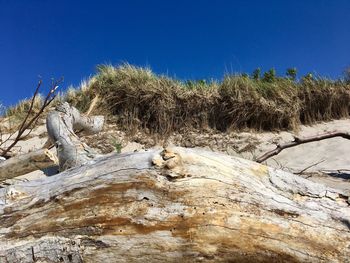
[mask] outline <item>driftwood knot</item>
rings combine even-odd
[[[181,178],[188,176],[184,169],[183,164],[183,159],[181,155],[177,150],[176,152],[176,147],[168,147],[162,151],[158,154],[156,154],[152,160],[152,162],[157,168],[161,168],[163,171],[163,175],[164,175],[170,179]]]

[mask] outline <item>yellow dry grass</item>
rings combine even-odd
[[[116,67],[105,65],[98,66],[98,73],[88,80],[82,82],[79,89],[70,88],[65,94],[60,96],[59,100],[65,100],[84,112],[88,110],[94,98],[98,95],[99,99],[95,101],[96,105],[93,109],[93,114],[104,114],[108,116],[113,116],[120,128],[131,132],[143,129],[150,133],[157,133],[163,135],[176,131],[191,129],[216,129],[222,131],[226,131],[230,129],[242,129],[246,128],[260,130],[296,129],[300,123],[311,124],[315,122],[349,117],[350,101],[350,84],[343,81],[334,81],[320,78],[312,79],[304,79],[297,82],[287,78],[277,78],[272,82],[252,79],[241,75],[233,75],[225,76],[222,82],[189,81],[185,82],[164,76],[154,74],[150,69],[137,67],[127,64]],[[23,112],[28,108],[29,102],[24,101],[8,111],[8,115],[14,115]],[[40,105],[39,98],[35,105]]]

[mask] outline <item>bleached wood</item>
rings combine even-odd
[[[83,114],[87,117],[88,117],[95,108],[99,101],[99,97],[97,94],[94,99],[92,101],[90,105],[88,110]],[[54,146],[50,139],[48,138],[47,140],[42,147],[43,148],[50,148]],[[102,119],[102,123],[103,125],[103,121]],[[102,125],[100,128],[102,129]],[[102,117],[97,117],[100,118]]]
[[[55,110],[49,113],[46,122],[49,139],[53,142],[56,147],[60,171],[63,171],[78,165],[81,165],[94,158],[97,156],[96,152],[85,144],[80,141],[74,130],[80,130],[88,134],[92,134],[97,133],[102,130],[104,121],[104,116],[95,116],[91,117],[80,114],[78,110],[65,102],[65,103],[58,105]]]
[[[0,262],[198,262],[350,262],[350,207],[348,201],[348,194],[279,170],[246,160],[197,149],[171,148],[165,151],[152,151],[137,153],[105,156],[57,175],[35,181],[25,182],[0,190]]]
[[[0,162],[0,180],[10,179],[21,175],[29,173],[36,170],[43,169],[53,166],[58,165],[57,157],[53,154],[47,149],[41,149],[35,151],[13,157],[5,161]]]

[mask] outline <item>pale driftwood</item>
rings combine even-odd
[[[36,170],[43,169],[57,165],[58,163],[57,157],[53,154],[47,149],[41,149],[36,151],[35,151],[13,157],[7,160],[0,163],[0,180],[4,180],[9,179],[25,174],[29,173]]]
[[[197,149],[172,148],[163,152],[157,151],[105,156],[57,175],[31,182],[25,182],[0,190],[0,262],[104,262],[318,262],[350,262],[350,208],[347,194],[304,179],[298,176],[243,159]]]
[[[85,116],[89,116],[91,113],[95,108],[99,101],[99,97],[97,94],[94,99],[92,101],[90,105],[88,110],[84,113]],[[51,148],[55,146],[54,145],[49,138],[47,140],[42,147],[43,149],[47,148]],[[78,133],[80,132],[79,130]]]
[[[282,144],[276,145],[278,146],[274,149],[266,153],[259,157],[255,160],[256,162],[261,163],[269,158],[278,154],[283,150],[289,148],[297,146],[303,144],[318,141],[332,138],[337,137],[341,137],[345,139],[350,139],[350,134],[346,132],[342,132],[336,131],[334,132],[329,132],[313,136],[302,138],[297,137],[295,136],[293,141]]]
[[[74,132],[74,130],[80,130],[88,134],[92,134],[97,133],[103,129],[104,117],[100,116],[89,117],[80,114],[78,110],[67,103],[64,103],[57,106],[55,110],[49,113],[46,122],[49,138],[54,144],[56,146],[59,163],[60,171],[63,171],[78,165],[81,165],[96,157],[96,154],[93,149],[89,148],[86,144],[82,143]]]

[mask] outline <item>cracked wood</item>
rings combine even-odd
[[[179,148],[175,147],[164,150],[118,155],[114,154],[94,159],[86,164],[51,177],[0,189],[0,262],[33,262],[33,254],[37,261],[65,262],[222,262],[347,262],[350,257],[350,207],[348,202],[348,194],[279,170],[249,161],[203,150]]]

